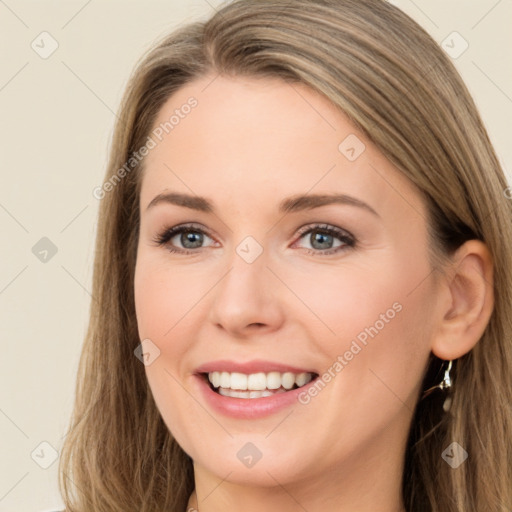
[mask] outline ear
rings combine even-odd
[[[456,251],[445,277],[441,281],[441,295],[447,299],[442,302],[438,324],[433,335],[431,348],[434,355],[444,360],[454,360],[469,352],[477,343],[483,334],[491,316],[494,306],[493,267],[492,257],[486,245],[478,240],[469,240]]]

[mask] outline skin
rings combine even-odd
[[[188,505],[204,512],[281,510],[364,512],[403,512],[400,493],[406,439],[430,351],[446,360],[461,357],[479,341],[493,309],[492,260],[484,243],[470,240],[456,252],[445,278],[431,269],[427,257],[426,209],[414,187],[328,100],[306,87],[271,79],[209,76],[186,85],[165,102],[154,125],[164,122],[193,95],[199,103],[146,157],[140,200],[141,222],[135,278],[136,313],[141,340],[149,338],[161,353],[145,370],[156,404],[169,430],[194,461],[195,488]],[[198,392],[193,373],[199,365],[219,358],[240,361],[264,359],[325,372],[365,328],[371,326],[396,303],[403,307],[396,314],[306,406],[298,403],[266,418],[247,420],[233,419],[213,411]],[[282,199],[299,193],[346,193],[369,204],[379,216],[353,206],[334,204],[307,211],[279,214],[276,207]],[[176,254],[152,242],[165,228],[194,221],[208,233],[194,254]],[[316,245],[313,233],[297,234],[300,227],[324,223],[346,230],[358,240],[355,245],[332,255],[322,253],[345,244],[334,236],[329,245]],[[147,210],[148,203],[158,194],[172,191],[205,196],[215,204],[215,215],[163,202]],[[355,134],[367,147],[355,161],[349,161],[337,147],[350,134]],[[250,265],[235,250],[245,236],[253,236],[264,252]],[[263,456],[251,469],[243,466],[236,454],[248,441],[257,446]],[[172,239],[175,248],[184,248],[179,234]]]

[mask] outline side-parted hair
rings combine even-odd
[[[125,91],[114,132],[105,183],[113,178],[145,143],[161,107],[170,96],[186,84],[207,75],[279,78],[290,83],[304,83],[336,105],[417,188],[428,208],[430,263],[441,275],[450,255],[467,240],[478,239],[487,244],[493,259],[495,307],[483,336],[471,351],[454,362],[454,388],[450,414],[442,413],[442,393],[435,393],[417,403],[407,443],[402,488],[403,501],[408,512],[503,512],[512,510],[512,204],[509,186],[472,98],[454,66],[430,35],[399,9],[381,0],[234,0],[206,21],[191,23],[162,38],[138,63]],[[141,361],[133,354],[139,342],[134,302],[134,277],[139,231],[140,176],[144,163],[143,159],[103,194],[99,211],[90,320],[79,364],[74,411],[62,449],[59,465],[59,487],[68,512],[183,512],[194,486],[192,461],[170,434],[157,409]],[[468,452],[468,459],[455,470],[442,459],[442,452],[455,440]],[[431,355],[424,379],[423,390],[441,381],[441,360]]]

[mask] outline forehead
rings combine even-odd
[[[422,206],[414,187],[350,121],[347,116],[327,99],[303,84],[287,83],[278,79],[210,76],[188,83],[167,100],[159,112],[152,131],[156,144],[146,157],[140,202],[147,205],[153,196],[165,190],[177,190],[209,196],[222,192],[222,199],[252,197],[256,191],[263,191],[269,196],[283,197],[295,194],[332,192],[349,193],[382,208],[396,206],[421,210]]]
[[[295,83],[291,84],[275,78],[224,77],[209,75],[186,85],[168,99],[161,109],[154,124],[154,128],[163,127],[174,116],[174,126],[166,133],[162,134],[171,148],[187,142],[191,145],[200,142],[202,151],[209,150],[211,145],[235,146],[254,151],[264,144],[265,154],[279,146],[282,151],[286,151],[286,147],[281,146],[281,142],[303,140],[313,142],[331,135],[323,148],[327,150],[332,137],[339,129],[340,117],[344,117],[342,113],[324,97],[302,84]],[[190,109],[185,105],[193,99],[197,105]],[[337,143],[330,150],[337,153]],[[181,110],[189,112],[179,116]],[[301,148],[295,148],[298,154]]]

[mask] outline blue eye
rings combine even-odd
[[[162,246],[167,245],[168,250],[173,253],[183,253],[188,254],[192,252],[198,252],[193,249],[202,249],[201,244],[206,236],[210,238],[204,230],[193,225],[181,225],[165,230],[153,240],[157,245]],[[185,249],[177,248],[169,242],[175,237],[180,234],[179,240]]]
[[[311,254],[328,255],[346,250],[355,246],[356,242],[355,238],[347,232],[333,226],[325,225],[317,225],[313,226],[309,226],[300,230],[301,238],[309,234],[309,242],[314,250],[309,249],[305,252]],[[343,243],[335,247],[332,246],[336,238]]]
[[[309,242],[312,249],[306,248],[307,254],[324,255],[336,253],[352,248],[356,245],[356,239],[348,232],[329,225],[314,225],[299,229],[300,239],[309,234]],[[159,246],[167,246],[167,250],[172,253],[190,254],[197,253],[199,249],[206,248],[202,246],[206,236],[206,238],[212,239],[206,231],[192,224],[173,227],[165,230],[152,241]],[[178,240],[182,247],[176,247],[176,245],[170,243],[172,239],[179,236]],[[333,247],[333,244],[336,239],[342,243]]]

